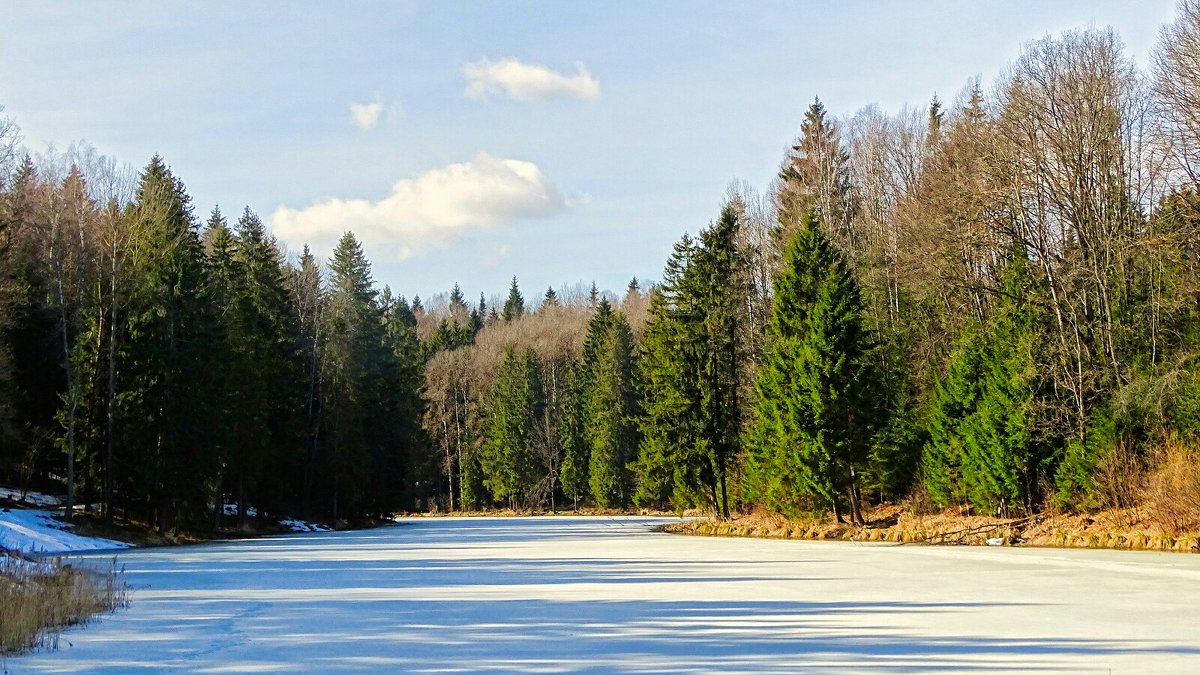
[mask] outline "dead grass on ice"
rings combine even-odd
[[[0,656],[43,648],[56,648],[61,631],[70,626],[86,622],[95,615],[127,605],[127,588],[114,560],[111,570],[98,570],[66,563],[57,558],[44,560],[29,559],[0,552]]]

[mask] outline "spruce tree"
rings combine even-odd
[[[980,391],[980,379],[982,371],[981,339],[979,326],[971,323],[960,338],[960,344],[952,356],[946,377],[937,385],[933,405],[927,424],[929,439],[923,450],[922,463],[924,485],[935,503],[942,507],[963,501],[966,497],[963,477],[964,451],[962,424],[975,411]]]
[[[756,427],[752,440],[751,480],[770,506],[786,511],[796,511],[808,498],[822,505],[831,505],[840,521],[842,504],[848,504],[851,521],[861,525],[859,478],[865,466],[880,412],[878,404],[881,394],[875,381],[872,362],[873,340],[864,325],[863,304],[857,284],[843,255],[823,233],[817,215],[811,211],[787,249],[784,268],[777,280],[769,341],[760,372]]]
[[[313,498],[319,465],[321,445],[322,394],[321,383],[322,367],[322,328],[324,324],[323,310],[325,306],[321,270],[307,244],[302,250],[298,267],[291,276],[291,296],[298,324],[297,345],[302,373],[301,382],[303,397],[300,431],[304,449],[302,467],[300,504],[303,517],[310,521],[313,516]]]
[[[585,375],[583,400],[584,428],[588,458],[588,479],[591,495],[598,507],[605,508],[626,506],[632,496],[631,476],[627,467],[635,458],[637,437],[633,422],[636,413],[633,380],[633,338],[627,322],[619,312],[614,311],[607,300],[602,300],[590,322],[584,348],[583,367]]]
[[[512,508],[521,504],[539,471],[533,449],[536,421],[539,417],[544,403],[538,359],[532,348],[527,347],[521,350],[511,348],[507,351],[494,385],[491,414],[480,462],[486,476],[485,483],[496,501],[507,500]]]
[[[557,294],[552,287],[548,287],[543,297],[541,308],[556,307],[560,304]]]
[[[190,202],[182,184],[156,156],[143,172],[135,201],[130,211],[131,228],[145,239],[134,245],[147,254],[137,261],[129,318],[127,360],[122,364],[124,417],[127,422],[123,448],[133,455],[133,480],[149,498],[160,531],[176,526],[178,515],[201,512],[208,499],[219,459],[213,437],[220,424],[215,408],[208,403],[220,394],[215,389],[219,379],[217,319],[213,308],[206,264]]]
[[[576,362],[567,369],[558,433],[560,445],[563,451],[563,459],[560,482],[565,496],[572,500],[573,506],[577,510],[581,499],[589,495],[590,485],[588,472],[590,461],[589,447],[584,432],[585,408],[585,384],[589,379],[585,374],[585,367],[582,362]]]
[[[392,357],[386,346],[382,314],[378,307],[369,264],[359,243],[352,233],[346,232],[340,240],[332,256],[322,349],[322,389],[326,428],[323,434],[329,447],[330,510],[335,520],[347,515],[357,516],[378,505],[377,495],[361,490],[361,486],[371,485],[372,469],[379,452],[392,450],[381,436],[380,402]]]
[[[507,323],[522,316],[525,312],[524,299],[519,289],[516,276],[513,276],[511,283],[509,293],[503,308],[503,318]]]
[[[706,461],[697,374],[702,370],[694,346],[700,340],[695,319],[695,301],[687,292],[685,280],[696,254],[696,242],[687,234],[674,247],[665,269],[663,281],[652,292],[649,311],[650,317],[644,331],[638,370],[642,405],[639,421],[641,436],[635,468],[637,484],[634,500],[640,506],[660,506],[670,503],[681,509],[706,502],[706,488],[715,485],[711,464]]]
[[[739,389],[741,360],[739,339],[746,296],[740,280],[741,257],[737,245],[741,218],[735,203],[725,205],[718,221],[703,230],[697,243],[687,237],[677,246],[666,269],[664,282],[651,297],[650,318],[643,340],[644,366],[641,370],[645,404],[642,426],[644,438],[638,462],[639,500],[652,502],[667,493],[678,507],[706,502],[719,517],[729,517],[728,474],[738,449],[741,423],[744,413]]]

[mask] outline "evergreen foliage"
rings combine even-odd
[[[596,504],[602,508],[619,508],[627,505],[632,497],[632,477],[627,467],[636,457],[637,437],[634,422],[636,412],[633,385],[633,337],[627,322],[606,300],[602,300],[590,322],[584,348],[582,367],[584,387],[582,406],[584,435],[588,460],[587,477],[591,495]],[[573,466],[572,480],[577,480],[583,475]]]
[[[522,505],[538,468],[534,451],[535,421],[545,403],[541,383],[540,366],[537,356],[531,348],[521,350],[509,349],[500,367],[494,388],[492,410],[480,463],[487,478],[483,481],[496,501],[507,502],[510,507]]]
[[[880,422],[880,393],[872,361],[874,344],[863,322],[863,305],[857,285],[845,259],[821,230],[819,218],[811,212],[787,249],[784,267],[776,282],[774,310],[758,386],[759,396],[751,449],[749,483],[755,497],[780,510],[793,513],[809,503],[832,506],[840,519],[843,503],[854,522],[861,524],[859,478],[866,468],[871,442]]]

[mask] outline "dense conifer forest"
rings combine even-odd
[[[156,156],[134,176],[84,146],[34,155],[21,150],[18,120],[0,120],[0,483],[67,493],[69,505],[166,529],[242,526],[250,513],[342,522],[405,510],[698,508],[723,517],[755,506],[790,515],[827,511],[857,524],[870,503],[903,501],[1001,515],[1127,507],[1152,492],[1200,502],[1200,4],[1187,0],[1161,36],[1148,70],[1139,69],[1111,30],[1089,29],[1030,41],[994,85],[971,81],[956,98],[889,113],[872,106],[838,117],[815,98],[773,184],[762,192],[734,183],[710,223],[678,239],[657,283],[634,281],[615,292],[582,283],[547,289],[459,289],[423,299],[375,283],[367,253],[349,231],[331,252],[285,251],[254,212],[200,214],[166,160]]]

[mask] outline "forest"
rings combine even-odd
[[[1142,69],[1111,29],[1087,29],[1031,40],[991,86],[972,79],[956,98],[886,113],[874,105],[840,117],[814,98],[772,184],[762,191],[735,181],[708,224],[679,238],[656,283],[634,280],[615,292],[584,283],[524,290],[515,276],[505,294],[471,296],[457,286],[426,300],[376,284],[363,246],[347,231],[329,256],[285,250],[254,212],[197,214],[181,178],[157,155],[134,176],[85,145],[35,154],[22,149],[17,119],[0,119],[0,483],[67,493],[68,516],[77,508],[166,530],[244,526],[250,513],[342,523],[402,511],[629,509],[704,510],[720,518],[756,507],[787,515],[820,513],[862,524],[867,505],[903,501],[1004,516],[1128,507],[1154,491],[1200,502],[1200,4],[1185,0]]]

